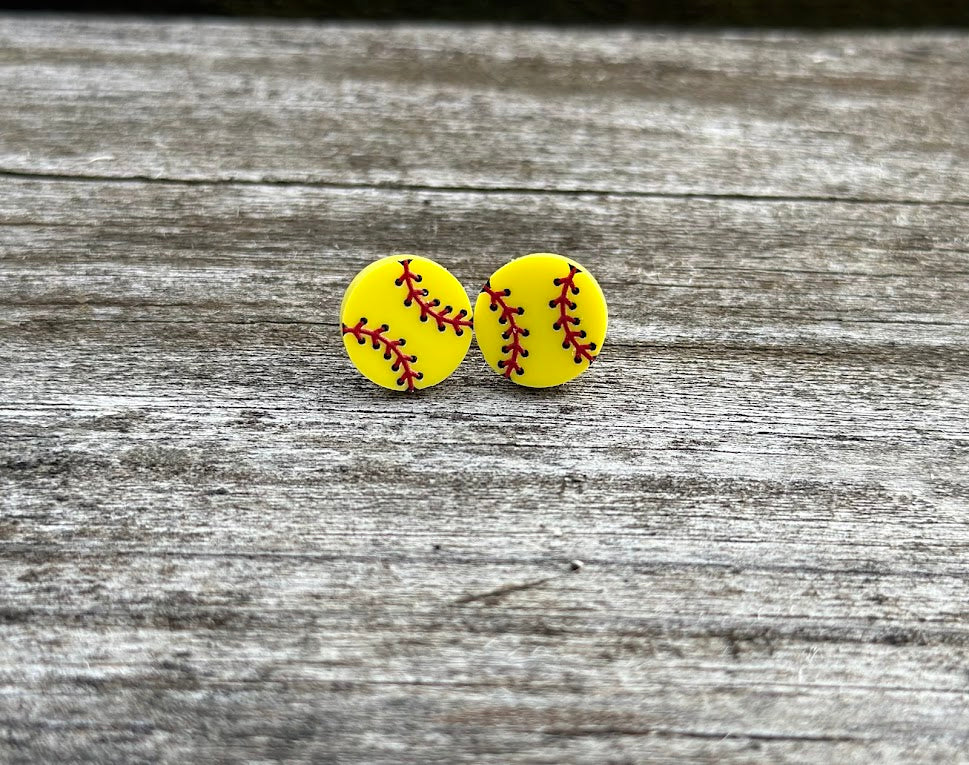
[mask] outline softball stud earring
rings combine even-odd
[[[476,301],[474,314],[478,343],[487,362],[496,373],[521,385],[539,388],[560,385],[582,374],[596,359],[605,337],[607,325],[607,305],[600,286],[586,269],[571,259],[555,254],[542,253],[528,255],[514,260],[497,270],[483,288]]]
[[[472,333],[471,305],[465,289],[449,271],[431,260],[412,255],[396,255],[379,260],[367,266],[353,279],[345,292],[341,306],[342,338],[351,362],[366,378],[383,387],[396,390],[411,391],[432,386],[444,380],[458,367],[469,349]]]

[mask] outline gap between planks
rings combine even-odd
[[[923,207],[969,207],[969,199],[948,199],[920,200],[908,198],[798,195],[767,195],[707,192],[677,192],[514,186],[474,186],[389,183],[369,184],[365,183],[279,179],[212,179],[138,175],[112,176],[31,172],[0,169],[0,178],[78,183],[147,184],[153,183],[188,186],[229,186],[313,188],[339,190],[364,190],[390,192],[413,192],[499,195],[518,195],[647,199],[741,201],[772,203],[827,203]]]

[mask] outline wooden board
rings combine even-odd
[[[11,18],[0,21],[0,166],[9,171],[89,176],[331,183],[610,192],[854,198],[969,202],[969,39],[964,35],[925,34],[892,36],[761,34],[710,35],[415,27],[326,27],[228,22],[147,24],[66,20],[41,23]]]
[[[79,20],[0,18],[0,762],[109,762],[522,763],[967,761],[969,739],[969,200],[966,196],[968,37],[737,35]],[[508,257],[550,248],[587,262],[607,291],[613,319],[601,361],[576,383],[543,393],[510,387],[489,372],[476,350],[448,383],[417,397],[381,392],[352,374],[335,325],[339,296],[355,270],[385,253],[415,251],[446,263],[472,292]]]

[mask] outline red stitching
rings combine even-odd
[[[350,334],[362,344],[367,343],[365,338],[369,338],[373,348],[378,351],[382,345],[385,349],[385,358],[393,359],[392,372],[402,371],[401,375],[396,381],[398,385],[406,385],[408,391],[415,391],[415,381],[423,378],[423,373],[414,371],[410,365],[418,360],[416,356],[404,354],[399,348],[406,343],[404,339],[393,340],[383,335],[389,330],[389,326],[385,324],[374,330],[364,328],[367,319],[362,317],[355,326],[349,328],[346,324],[342,324],[342,335]]]
[[[568,298],[570,290],[573,295],[579,294],[579,289],[574,282],[574,276],[581,271],[571,264],[568,276],[562,279],[557,278],[552,282],[557,286],[561,285],[561,290],[558,297],[550,301],[550,307],[559,307],[559,318],[553,325],[554,330],[562,330],[565,334],[563,348],[573,347],[575,363],[580,363],[583,358],[591,364],[598,357],[588,352],[596,349],[596,342],[584,343],[578,341],[586,337],[585,330],[575,331],[573,325],[579,325],[579,318],[568,314],[568,310],[575,310],[578,306]]]
[[[523,374],[524,370],[519,362],[519,358],[528,357],[528,351],[520,344],[520,337],[528,337],[529,331],[518,324],[517,317],[525,313],[522,308],[509,305],[504,298],[510,296],[511,290],[492,290],[489,280],[481,290],[490,297],[490,306],[492,310],[502,309],[498,323],[507,323],[509,328],[502,333],[502,338],[511,342],[501,347],[501,353],[509,354],[509,358],[497,361],[499,368],[503,369],[503,377],[510,379],[513,373]]]
[[[463,327],[471,328],[473,324],[472,320],[464,318],[468,315],[468,311],[462,308],[457,315],[450,316],[453,306],[445,306],[443,310],[436,309],[441,304],[439,299],[428,301],[424,299],[427,295],[428,291],[415,285],[422,280],[421,276],[411,271],[409,266],[413,262],[409,259],[400,261],[404,269],[402,275],[394,282],[398,286],[407,285],[407,295],[403,304],[408,307],[414,302],[418,303],[421,313],[420,320],[425,322],[429,315],[436,321],[439,330],[444,331],[446,326],[450,326],[458,336],[463,334]]]

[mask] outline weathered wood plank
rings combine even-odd
[[[4,579],[2,583],[7,753],[27,759],[283,759],[361,761],[585,762],[712,758],[727,762],[952,758],[966,746],[966,576],[969,438],[967,209],[924,206],[547,196],[258,186],[7,180],[0,196],[0,325]],[[449,262],[470,287],[515,250],[526,227],[529,236],[581,255],[601,275],[616,316],[608,347],[595,371],[568,388],[540,395],[500,385],[474,356],[447,385],[418,397],[383,395],[347,374],[332,312],[348,275],[374,255],[415,248]]]
[[[699,194],[969,201],[969,42],[964,35],[752,34],[708,35],[429,27],[397,28],[223,22],[109,23],[74,19],[30,21],[0,18],[0,171],[90,176],[307,181],[326,183],[617,191],[669,194]]]
[[[964,158],[969,38],[953,35],[884,36],[705,35],[42,20],[0,18],[0,458],[0,762],[169,762],[214,761],[570,763],[964,761],[969,744],[969,532],[969,225]],[[348,277],[373,257],[414,250],[443,261],[473,290],[505,259],[537,248],[564,251],[588,263],[605,287],[614,316],[602,359],[590,374],[561,390],[535,392],[502,386],[475,353],[448,383],[417,397],[382,393],[351,375],[335,327],[335,308]]]

